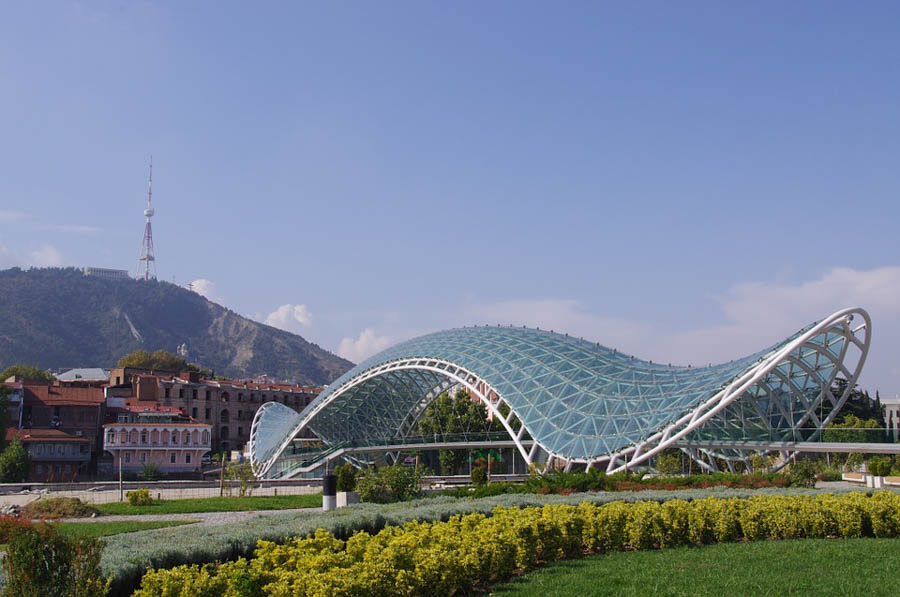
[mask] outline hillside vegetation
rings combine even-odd
[[[73,268],[23,269],[0,270],[0,369],[15,363],[27,363],[49,368],[84,366],[112,367],[121,356],[139,349],[175,351],[178,345],[186,343],[190,352],[189,360],[224,376],[239,377],[263,374],[314,384],[329,383],[351,367],[351,363],[294,334],[247,319],[191,291],[163,281],[109,281],[83,275],[81,271]]]

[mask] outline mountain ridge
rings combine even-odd
[[[188,359],[227,377],[250,377],[263,374],[310,384],[328,384],[352,367],[352,363],[295,334],[249,319],[192,291],[164,281],[108,280],[86,275],[77,268],[0,269],[0,369],[12,364],[25,362],[47,368],[74,366],[113,366],[121,356],[138,349],[175,351],[180,344],[187,343]]]

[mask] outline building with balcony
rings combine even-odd
[[[115,368],[110,371],[110,386],[106,389],[110,406],[127,402],[135,406],[156,404],[177,409],[197,422],[209,425],[211,429],[213,451],[241,451],[249,440],[252,421],[257,410],[263,403],[276,402],[299,411],[306,407],[321,392],[322,388],[267,381],[263,382],[210,379],[206,379],[196,372],[186,371],[180,373],[133,368]]]
[[[162,473],[195,473],[200,471],[201,458],[211,450],[212,429],[210,425],[196,422],[177,408],[157,405],[139,405],[129,404],[114,411],[115,421],[104,425],[103,449],[112,455],[115,469],[128,473],[140,472],[146,465],[153,465]]]
[[[90,439],[76,436],[58,429],[20,429],[12,428],[7,430],[6,437],[7,443],[15,437],[21,441],[30,458],[30,464],[27,482],[67,482],[76,481],[82,475],[87,473],[92,457]]]

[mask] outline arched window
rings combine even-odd
[[[151,443],[155,445],[159,443],[159,431],[155,429],[150,433]]]
[[[221,396],[223,402],[228,402],[230,397],[229,396],[228,392],[222,392]]]
[[[139,443],[138,442],[138,434],[137,430],[131,430],[130,435],[130,443],[135,444]]]
[[[226,426],[222,426],[220,432],[220,438],[224,440],[228,439],[229,437],[229,428]]]
[[[229,412],[227,409],[223,409],[220,414],[220,422],[225,423],[229,422]]]
[[[128,439],[128,432],[124,429],[120,431],[120,443],[127,443]]]
[[[199,435],[197,430],[194,430],[192,433],[192,442],[193,444],[197,444],[198,442],[198,437]]]
[[[190,443],[190,432],[186,430],[185,429],[182,433],[182,443],[186,445]]]
[[[161,434],[161,444],[165,445],[169,443],[170,435],[168,430],[163,430]]]
[[[141,433],[141,444],[147,444],[148,442],[148,431],[146,430],[142,430]]]
[[[106,438],[106,442],[111,444],[115,442],[115,431],[113,430],[108,430],[107,433]]]
[[[208,444],[209,442],[209,432],[205,430],[204,430],[202,434],[202,443],[204,444]]]

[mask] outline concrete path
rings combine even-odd
[[[93,518],[72,518],[60,519],[60,522],[75,522],[89,524],[99,522],[114,522],[137,521],[143,522],[162,521],[197,520],[196,526],[213,526],[229,524],[244,521],[259,516],[269,516],[279,514],[295,514],[303,516],[322,512],[321,508],[301,508],[303,509],[269,510],[222,512],[190,513],[160,514],[119,515],[100,516]]]
[[[119,492],[117,488],[109,488],[104,490],[92,491],[82,490],[66,491],[15,493],[0,495],[0,507],[10,504],[23,506],[41,497],[76,497],[87,503],[100,504],[98,503],[119,502]],[[220,492],[219,487],[201,487],[167,488],[151,487],[152,497],[167,500],[218,497]],[[266,496],[279,495],[300,495],[320,493],[322,487],[314,486],[295,486],[291,487],[276,487],[254,488],[252,496]],[[236,496],[239,491],[233,488],[232,495]]]

